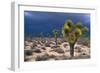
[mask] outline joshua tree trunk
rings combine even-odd
[[[70,44],[70,56],[73,57],[74,55],[74,45],[76,44]]]

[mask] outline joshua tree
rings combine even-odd
[[[58,30],[54,29],[52,30],[54,31],[52,31],[54,35],[55,39],[56,46],[57,48],[57,42],[58,34]]]
[[[70,46],[70,54],[72,58],[74,55],[74,46],[78,39],[87,32],[88,32],[88,28],[84,26],[83,27],[81,22],[76,23],[78,24],[73,24],[73,22],[71,20],[67,20],[64,25],[62,29],[62,33],[65,38],[68,42]]]

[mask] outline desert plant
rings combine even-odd
[[[81,22],[77,22],[77,24],[75,24],[71,21],[73,20],[68,19],[70,20],[67,20],[62,28],[62,33],[65,38],[68,42],[70,47],[70,54],[72,58],[74,55],[74,46],[78,39],[83,35],[85,35],[86,32],[88,32],[88,28],[84,26],[83,26]]]
[[[57,48],[57,42],[58,34],[58,30],[57,29],[53,29],[53,31],[52,31],[54,35],[56,46]]]

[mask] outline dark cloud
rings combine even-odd
[[[88,26],[89,30],[90,28],[90,14],[88,13],[67,13],[53,12],[46,12],[32,11],[24,11],[24,24],[25,30],[24,31],[26,36],[30,35],[35,36],[40,33],[43,32],[45,36],[48,32],[49,33],[52,35],[51,31],[55,28],[59,30],[61,30],[61,29],[63,25],[67,19],[71,19],[74,23],[78,23],[76,22],[81,21],[83,24],[84,25]],[[90,32],[89,33],[90,35]]]

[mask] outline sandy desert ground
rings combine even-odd
[[[33,38],[31,39],[25,39],[24,44],[25,42],[24,46],[25,44],[24,51],[24,61],[26,62],[39,61],[43,61],[52,60],[50,61],[55,60],[65,60],[80,59],[89,59],[90,57],[90,47],[82,44],[76,43],[74,48],[75,52],[74,50],[74,56],[75,57],[71,58],[70,53],[70,48],[68,42],[67,43],[64,39],[58,38],[57,44],[58,44],[56,48],[55,43],[55,39],[53,38]]]

